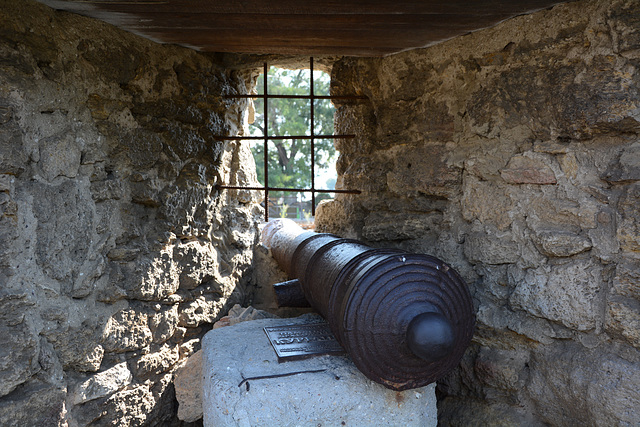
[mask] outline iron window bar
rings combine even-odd
[[[240,186],[217,184],[215,189],[248,190],[264,191],[265,222],[269,220],[269,195],[270,191],[290,192],[311,193],[311,202],[312,216],[315,216],[316,206],[316,193],[360,194],[360,190],[336,189],[315,189],[315,139],[350,139],[356,136],[352,134],[315,135],[315,110],[314,101],[326,99],[332,100],[367,99],[363,96],[351,95],[333,96],[315,95],[313,72],[313,57],[310,57],[310,95],[269,95],[268,90],[268,66],[266,61],[263,65],[263,76],[264,94],[247,94],[227,95],[223,97],[237,99],[241,98],[264,99],[264,110],[263,114],[264,126],[264,136],[214,136],[223,140],[263,140],[264,166],[264,186]],[[310,140],[311,188],[270,187],[268,179],[268,140],[287,140],[289,139],[299,139]],[[310,99],[310,135],[268,135],[268,99]]]

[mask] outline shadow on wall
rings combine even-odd
[[[210,58],[185,49],[156,45],[105,25],[28,2],[8,1],[0,14],[3,24],[0,40],[0,186],[0,425],[56,425],[62,418],[72,425],[120,425],[166,423],[175,418],[175,401],[172,383],[173,372],[199,345],[200,337],[235,303],[245,300],[261,209],[250,194],[215,191],[215,185],[220,179],[248,181],[255,173],[251,155],[238,145],[213,140],[211,134],[235,132],[242,126],[243,104],[222,100],[222,93],[246,90],[243,76],[223,70]]]

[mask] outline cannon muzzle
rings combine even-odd
[[[354,363],[368,378],[396,391],[425,386],[444,376],[459,363],[473,335],[475,319],[472,301],[466,285],[457,272],[440,260],[431,256],[411,253],[397,249],[372,248],[356,240],[346,239],[330,234],[304,231],[291,220],[276,219],[269,222],[262,232],[263,243],[271,249],[273,256],[283,270],[298,280],[305,298],[327,321],[337,339],[351,357]],[[292,284],[286,281],[289,293]]]

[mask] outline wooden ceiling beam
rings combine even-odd
[[[477,14],[481,15],[499,13],[518,14],[547,7],[560,1],[546,0],[400,0],[395,1],[383,0],[325,0],[316,2],[295,0],[173,0],[55,0],[56,6],[72,9],[84,6],[128,13],[142,13],[161,10],[171,14],[189,11],[195,14],[204,13],[283,14],[288,15],[301,14],[331,15],[338,14],[356,14],[360,15],[373,14],[391,15],[402,14]]]
[[[38,0],[53,7],[93,17],[160,42],[179,44],[206,51],[249,53],[381,56],[409,49],[423,47],[479,29],[488,27],[513,16],[563,2],[558,0],[327,0],[320,2],[308,2],[297,0],[52,0]]]
[[[351,29],[360,31],[387,30],[413,30],[427,32],[431,29],[445,28],[460,29],[474,29],[478,20],[478,15],[299,15],[228,14],[217,14],[207,13],[196,16],[183,13],[173,14],[161,12],[149,12],[142,18],[132,16],[122,23],[140,30],[161,28],[168,31],[174,28],[190,28],[197,30],[236,29],[240,27],[246,27],[249,23],[254,30],[305,30],[309,32],[321,30],[347,30]],[[499,15],[493,14],[482,17],[488,21],[495,22],[505,19],[510,15]]]

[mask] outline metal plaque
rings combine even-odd
[[[329,354],[334,355],[344,354],[344,351],[335,338],[329,327],[327,322],[297,325],[288,325],[276,327],[265,327],[264,329],[277,355],[279,362],[303,359],[310,357]]]

